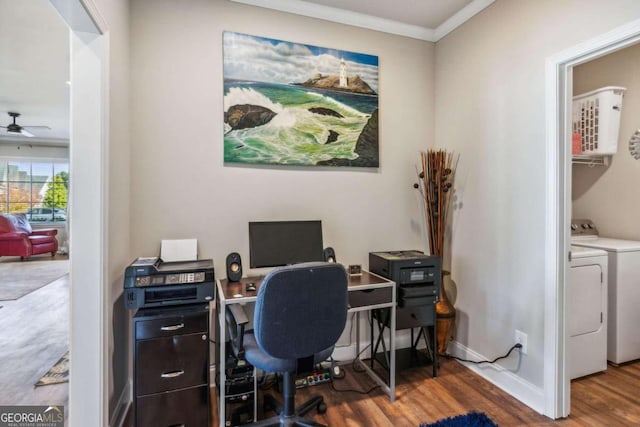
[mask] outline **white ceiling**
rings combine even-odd
[[[0,0],[0,126],[6,126],[12,121],[7,112],[17,112],[21,114],[17,121],[21,126],[44,125],[52,129],[27,129],[35,138],[8,135],[6,129],[0,128],[0,140],[10,140],[29,143],[67,144],[69,139],[69,82],[70,45],[68,28],[48,0]],[[313,17],[429,41],[436,41],[494,2],[496,0],[388,0],[384,1],[354,0],[230,0],[237,2]]]
[[[471,0],[406,0],[382,1],[360,0],[307,0],[311,3],[352,11],[362,14],[432,29],[435,29],[457,12],[473,1]]]
[[[6,126],[13,121],[6,112],[16,112],[21,114],[16,123],[23,126],[36,125],[46,125],[52,129],[26,129],[36,137],[10,136],[4,128],[0,128],[0,140],[10,139],[30,143],[45,140],[51,143],[66,143],[69,138],[69,62],[69,29],[48,0],[0,0],[0,126]]]
[[[409,37],[435,42],[493,3],[495,0],[356,0],[229,0],[234,2],[247,4],[336,22]]]

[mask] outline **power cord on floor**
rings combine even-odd
[[[465,359],[445,353],[438,355],[441,357],[458,360],[464,362],[479,364],[487,363],[492,364],[502,359],[509,357],[513,350],[517,348],[518,349],[522,348],[522,344],[518,343],[513,345],[505,355],[496,358],[490,361],[486,360],[477,361]]]

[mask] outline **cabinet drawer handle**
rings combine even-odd
[[[184,374],[184,371],[182,370],[178,370],[180,371],[176,371],[163,373],[161,375],[162,378],[175,378],[180,376]]]
[[[174,331],[185,327],[184,323],[179,323],[181,324],[166,326],[159,328],[163,331]]]
[[[169,426],[167,427],[185,427],[185,424],[174,424]]]

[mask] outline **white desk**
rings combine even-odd
[[[373,378],[389,396],[390,401],[395,401],[395,359],[396,355],[395,346],[396,298],[395,283],[387,279],[364,270],[361,276],[348,276],[349,306],[349,313],[356,313],[356,356],[358,364]],[[216,310],[217,308],[219,335],[215,338],[219,344],[218,362],[216,366],[218,378],[218,420],[221,427],[225,426],[225,392],[226,372],[224,368],[227,333],[226,316],[226,305],[255,302],[257,293],[263,277],[247,277],[238,282],[230,282],[225,279],[217,281]],[[391,308],[391,321],[389,337],[389,351],[390,361],[389,384],[360,359],[360,332],[359,317],[361,312],[380,308]],[[245,291],[245,284],[252,282],[256,284],[256,291]],[[254,402],[257,402],[257,392],[254,396]],[[256,413],[254,403],[254,419]]]

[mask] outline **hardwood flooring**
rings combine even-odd
[[[640,383],[640,362],[617,367],[610,366],[606,372],[593,375],[572,381],[572,413],[568,418],[554,421],[534,411],[454,360],[442,360],[438,378],[430,378],[430,369],[410,369],[399,372],[396,400],[393,404],[379,388],[366,395],[351,391],[336,391],[349,389],[364,391],[375,385],[366,374],[355,372],[347,366],[345,379],[322,385],[299,390],[296,401],[301,402],[313,394],[323,394],[328,407],[326,414],[313,416],[315,420],[333,427],[377,426],[382,427],[417,427],[420,423],[431,422],[447,417],[474,411],[484,412],[496,423],[502,427],[521,426],[640,426],[640,395],[637,391]],[[212,389],[213,427],[218,425],[215,389]]]
[[[69,291],[69,281],[67,275],[16,300],[10,301],[0,301],[0,346],[0,405],[65,405],[65,414],[68,410],[68,383],[34,387],[39,378],[48,371],[68,349]],[[0,268],[7,262],[20,262],[19,258],[1,257]],[[49,255],[23,262],[38,262],[38,259],[51,260]],[[53,259],[69,259],[57,256]]]

